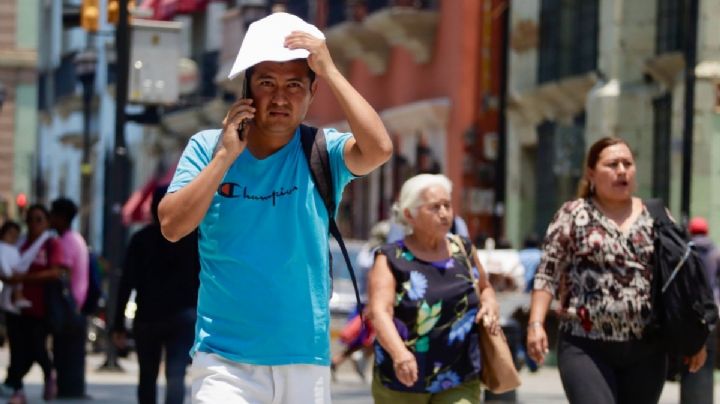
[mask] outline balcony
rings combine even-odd
[[[326,30],[327,43],[332,55],[340,69],[345,71],[351,59],[359,59],[365,63],[373,74],[383,74],[387,67],[391,46],[405,47],[413,56],[416,63],[421,64],[429,62],[432,57],[432,52],[438,24],[438,12],[430,7],[397,6],[383,7],[367,14],[365,10],[352,9],[353,21],[347,21],[336,23]]]
[[[368,29],[363,23],[347,21],[336,25],[329,29],[326,33],[328,47],[336,64],[340,67],[341,71],[346,72],[349,61],[355,58],[362,60],[373,74],[383,74],[386,70],[388,58],[390,50],[390,46],[384,37],[379,33]]]
[[[420,9],[412,7],[390,7],[371,14],[363,21],[367,28],[384,36],[390,45],[404,47],[413,55],[416,62],[422,64],[430,61],[438,22],[438,11]]]
[[[672,89],[674,86],[680,74],[685,68],[685,63],[683,54],[680,52],[668,52],[657,55],[646,60],[644,67],[644,73],[650,76],[655,81],[667,89]]]
[[[594,72],[581,75],[572,76],[557,80],[544,83],[532,90],[519,94],[514,94],[510,96],[508,107],[510,113],[517,114],[531,125],[538,125],[544,120],[564,122],[571,122],[573,118],[579,114],[585,109],[585,105],[588,94],[598,81],[598,77]]]

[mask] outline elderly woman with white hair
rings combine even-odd
[[[395,218],[406,227],[404,239],[383,245],[379,250],[369,276],[369,313],[377,334],[375,349],[376,354],[372,393],[376,403],[460,402],[479,403],[481,390],[479,378],[481,366],[477,324],[481,318],[492,334],[498,332],[498,307],[494,293],[476,256],[474,248],[467,239],[448,235],[453,219],[451,200],[452,184],[444,175],[421,174],[407,180],[402,187],[398,203],[394,207]]]

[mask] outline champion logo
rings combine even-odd
[[[239,184],[235,183],[225,182],[227,183],[222,183],[218,188],[218,194],[224,197],[231,198],[235,198],[241,195],[235,195],[235,190],[240,187]]]

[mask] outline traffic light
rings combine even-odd
[[[120,0],[108,0],[107,11],[107,21],[111,24],[115,25],[119,22],[120,4]],[[135,0],[128,0],[128,15],[130,15],[135,7]]]
[[[83,0],[81,7],[80,24],[83,29],[88,32],[97,32],[99,28],[99,0]]]
[[[115,25],[119,19],[119,12],[120,8],[119,4],[119,0],[109,0],[107,6],[107,19],[108,23]]]
[[[26,214],[26,210],[28,206],[28,199],[26,194],[21,192],[21,193],[17,194],[15,201],[18,209],[18,217],[22,217]]]
[[[18,207],[18,208],[23,209],[27,207],[28,200],[26,194],[21,192],[22,193],[17,194],[16,199],[16,203]]]

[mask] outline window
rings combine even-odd
[[[60,66],[54,70],[54,100],[58,100],[67,96],[73,95],[75,91],[77,80],[75,72],[75,66],[73,61],[76,54],[69,54],[62,57]]]
[[[327,26],[329,27],[342,22],[346,20],[346,15],[347,7],[344,1],[328,1],[328,13]]]
[[[556,80],[567,76],[581,74],[594,70],[597,64],[598,42],[598,0],[585,0],[581,1],[565,0],[542,0],[540,14],[540,30],[539,83]]]
[[[656,53],[659,54],[675,51],[682,50],[684,46],[685,28],[685,15],[686,11],[682,0],[658,0],[657,9]]]
[[[654,122],[653,127],[654,133],[652,193],[653,197],[661,198],[668,203],[670,195],[670,185],[669,181],[671,176],[670,165],[671,129],[672,101],[672,97],[671,93],[667,93],[653,101],[653,106]]]

